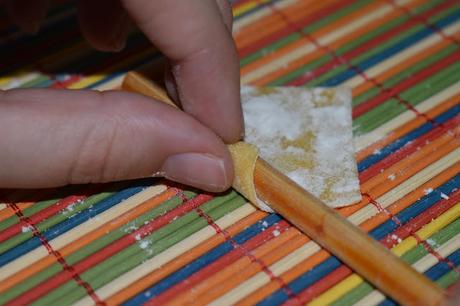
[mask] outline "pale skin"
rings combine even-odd
[[[0,186],[4,188],[36,188],[61,186],[71,184],[105,182],[161,175],[175,181],[213,192],[223,191],[231,186],[233,178],[233,165],[225,143],[237,142],[242,136],[244,128],[239,93],[239,64],[235,46],[231,36],[231,11],[227,0],[85,0],[77,1],[78,17],[82,34],[94,48],[105,51],[118,51],[124,47],[129,23],[133,22],[169,60],[170,68],[166,74],[168,91],[182,107],[182,111],[137,94],[115,91],[101,93],[85,90],[22,89],[0,91]],[[46,0],[9,0],[1,1],[12,21],[26,32],[36,32],[47,10]]]

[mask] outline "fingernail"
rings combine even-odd
[[[128,33],[126,30],[121,30],[113,39],[110,43],[110,47],[112,50],[110,51],[117,52],[118,52],[122,50],[126,45],[126,41]]]
[[[165,72],[165,79],[164,77],[165,86],[169,96],[176,102],[180,102],[179,95],[177,89],[177,85],[172,74],[168,68]]]
[[[119,22],[117,23],[117,27],[114,31],[112,38],[109,44],[112,49],[112,51],[116,52],[120,51],[126,46],[126,42],[129,32],[129,20],[127,16],[123,15]]]
[[[165,177],[174,181],[184,184],[193,186],[202,189],[210,191],[223,191],[228,185],[225,167],[223,159],[222,159],[210,154],[196,153],[184,153],[173,155],[167,158],[160,170],[165,172]]]

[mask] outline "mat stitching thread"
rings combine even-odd
[[[384,0],[388,3],[395,9],[399,9],[405,13],[408,17],[421,23],[427,28],[432,30],[441,36],[443,39],[458,45],[460,45],[460,40],[459,42],[456,38],[449,35],[445,33],[442,29],[435,25],[429,22],[429,20],[425,17],[417,15],[413,13],[406,7],[402,5],[397,4],[394,0]]]
[[[447,264],[451,270],[455,271],[456,273],[460,275],[460,271],[452,261],[447,258],[443,256],[430,245],[427,241],[423,239],[411,228],[409,232],[409,235],[416,239],[417,243],[422,245],[426,250],[430,254],[436,258],[439,262],[443,262]],[[384,207],[374,199],[367,193],[361,193],[368,199],[372,205],[374,205],[379,212],[383,212],[388,215],[391,219],[393,221],[397,224],[398,227],[401,227],[403,224],[399,218],[386,208]]]
[[[284,13],[280,11],[276,8],[270,4],[271,11],[280,15],[284,21],[286,25],[292,27],[297,33],[303,37],[307,38],[316,48],[325,50],[327,52],[340,63],[345,65],[359,74],[365,81],[370,82],[380,89],[380,93],[384,93],[389,92],[391,93],[392,89],[391,87],[387,88],[382,84],[373,78],[369,77],[363,70],[356,66],[352,64],[346,59],[339,55],[332,49],[326,45],[322,45],[314,38],[310,34],[306,33],[291,23]],[[429,122],[435,126],[439,126],[443,127],[443,123],[438,123],[425,113],[419,111],[407,101],[400,97],[399,93],[390,94],[390,98],[395,98],[399,104],[403,105],[409,110],[415,113],[416,115],[425,119],[425,121]]]
[[[280,277],[275,275],[265,263],[254,255],[242,245],[235,241],[227,231],[221,228],[218,224],[214,222],[212,218],[208,215],[200,208],[195,208],[200,217],[204,218],[209,225],[217,232],[215,233],[222,235],[226,241],[227,241],[232,245],[234,249],[240,249],[243,251],[244,255],[248,257],[250,261],[259,264],[262,270],[270,279],[270,280],[278,282],[282,290],[287,294],[290,299],[297,299],[300,305],[300,301],[296,295],[291,289],[287,283],[283,281]]]
[[[86,292],[92,299],[97,305],[106,305],[98,296],[95,291],[88,282],[84,281],[71,265],[69,265],[59,251],[54,249],[42,233],[38,229],[31,219],[24,215],[21,209],[14,203],[7,203],[8,207],[12,209],[21,222],[26,223],[31,230],[34,236],[38,238],[43,246],[45,247],[49,254],[53,255],[65,271],[71,274],[72,277],[79,286],[83,287]]]

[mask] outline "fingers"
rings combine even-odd
[[[209,191],[223,191],[232,184],[233,170],[231,159],[225,145],[215,134],[192,117],[167,105],[139,95],[123,92],[107,92],[33,89],[23,89],[0,92],[0,175],[0,186],[7,188],[14,187],[28,188],[49,187],[78,183],[102,182],[151,176],[160,173],[173,180]]]
[[[125,45],[129,30],[130,20],[125,10],[123,9],[118,0],[100,0],[96,1],[90,0],[80,0],[77,2],[78,12],[78,18],[82,34],[93,47],[101,51],[120,51]]]
[[[457,283],[452,286],[454,287],[449,289],[452,289],[448,291],[449,293],[448,299],[446,303],[446,306],[451,306],[460,305],[460,283],[457,282]]]
[[[48,0],[6,0],[4,3],[7,13],[12,22],[25,32],[30,33],[35,33],[39,30],[40,24],[46,15],[48,7]]]
[[[233,18],[232,9],[229,0],[216,0],[216,2],[218,6],[224,22],[226,26],[230,33],[232,32]]]
[[[134,20],[156,47],[160,49],[170,60],[173,82],[169,81],[169,86],[173,85],[184,110],[212,129],[227,142],[235,142],[241,138],[243,130],[243,123],[241,107],[239,97],[239,67],[237,55],[231,35],[226,26],[218,6],[214,0],[201,0],[197,1],[179,0],[124,0],[122,2]]]

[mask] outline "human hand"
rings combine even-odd
[[[79,21],[84,37],[96,48],[102,50],[118,50],[123,46],[127,35],[128,20],[132,19],[154,45],[168,58],[171,70],[167,80],[168,90],[185,112],[137,94],[115,91],[102,93],[86,90],[18,89],[0,92],[0,186],[6,188],[29,188],[52,187],[69,184],[112,181],[144,177],[160,174],[172,180],[210,191],[223,191],[231,185],[233,178],[233,168],[230,155],[224,143],[236,142],[242,136],[243,122],[239,94],[239,68],[237,55],[231,35],[231,10],[226,0],[202,0],[198,1],[180,0],[78,0]],[[8,0],[3,2],[12,20],[25,30],[35,31],[46,12],[46,0]]]
[[[447,299],[445,303],[442,305],[449,306],[456,306],[460,305],[460,282],[457,281],[447,292]]]

